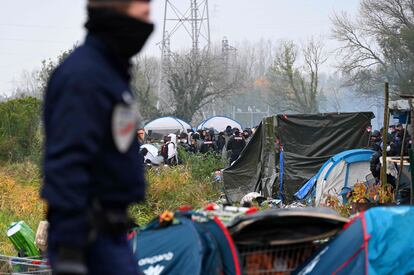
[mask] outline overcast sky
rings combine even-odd
[[[82,43],[85,34],[83,27],[85,19],[85,0],[0,0],[2,4],[0,11],[0,94],[10,94],[24,70],[31,71],[39,67],[42,60],[55,57],[61,52],[69,48],[75,43]],[[331,27],[329,17],[335,11],[345,11],[352,15],[358,11],[359,0],[209,0],[211,35],[212,42],[220,42],[225,35],[231,44],[238,45],[244,41],[258,41],[262,39],[270,39],[276,41],[280,39],[292,39],[298,41],[304,41],[312,36],[324,37],[328,40]],[[152,0],[153,20],[156,25],[156,30],[145,49],[145,53],[151,55],[160,55],[159,48],[156,44],[161,40],[164,5],[165,0]],[[170,42],[175,47],[191,46],[190,42],[182,35],[178,35]],[[183,10],[189,0],[170,0]],[[338,45],[333,41],[326,41],[326,47],[328,51],[333,49]]]

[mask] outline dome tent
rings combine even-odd
[[[243,130],[242,125],[238,122],[230,118],[223,116],[215,116],[207,119],[202,122],[197,128],[197,130],[209,129],[212,128],[219,132],[224,132],[227,126],[231,126],[233,128],[237,128],[241,131]]]
[[[414,269],[414,228],[412,225],[414,222],[414,207],[406,206],[398,206],[394,207],[375,207],[354,217],[344,228],[344,229],[338,236],[322,246],[320,248],[300,269],[296,270],[294,274],[305,274],[309,275],[318,274],[353,274],[357,275],[380,274],[411,274]]]
[[[147,135],[153,138],[159,139],[169,134],[175,134],[186,133],[188,129],[190,129],[193,127],[188,123],[175,117],[161,117],[150,122],[146,124],[144,128]]]
[[[332,157],[320,168],[319,172],[306,183],[295,195],[297,198],[302,199],[315,188],[315,202],[316,206],[319,206],[327,195],[337,196],[341,200],[340,196],[339,196],[343,188],[351,188],[358,182],[365,182],[366,176],[370,174],[370,159],[374,152],[373,150],[359,149],[355,149],[342,152]]]

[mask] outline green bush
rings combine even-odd
[[[40,126],[41,110],[41,100],[31,97],[13,99],[0,103],[0,161],[5,161],[14,162],[29,159],[37,162],[40,161],[42,139],[41,138]]]
[[[192,175],[187,166],[178,166],[174,167],[161,167],[152,169],[147,172],[147,183],[146,198],[145,202],[133,206],[130,213],[135,220],[140,226],[144,225],[161,213],[166,210],[174,211],[180,206],[185,205],[189,205],[196,209],[203,206],[209,202],[216,201],[219,197],[219,190],[211,183],[211,179],[205,180],[194,180]]]
[[[189,169],[194,180],[204,180],[212,178],[212,174],[216,171],[224,168],[225,164],[220,156],[213,152],[210,152],[206,154],[191,154],[179,148],[179,158]]]

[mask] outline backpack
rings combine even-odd
[[[165,160],[169,159],[168,158],[168,147],[169,143],[166,143],[162,145],[160,154],[164,159]]]

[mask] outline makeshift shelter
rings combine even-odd
[[[214,116],[203,121],[197,128],[197,130],[209,129],[212,128],[216,130],[218,132],[224,132],[227,126],[231,126],[233,128],[238,128],[240,131],[243,130],[242,125],[238,122],[230,118],[222,116]]]
[[[374,115],[371,111],[362,113],[338,113],[303,115],[281,115],[265,118],[261,125],[257,130],[249,143],[243,151],[237,161],[230,167],[223,171],[224,184],[227,197],[231,202],[240,200],[245,194],[255,191],[261,191],[264,196],[269,197],[279,192],[281,196],[286,196],[288,200],[292,198],[294,193],[307,181],[316,174],[325,162],[334,155],[346,150],[367,147],[369,142],[369,133],[367,129]],[[275,145],[276,136],[283,148],[281,155]]]
[[[414,207],[402,206],[397,207],[376,207],[362,213],[349,223],[339,235],[325,246],[321,247],[319,251],[303,266],[293,274],[352,274],[356,275],[363,274],[413,274],[414,270]]]
[[[181,133],[186,133],[188,129],[192,129],[192,126],[188,123],[182,120],[175,117],[161,117],[150,122],[146,124],[144,128],[147,135],[151,137],[151,138],[160,139],[169,134],[175,134],[177,135]]]
[[[307,194],[313,190],[315,190],[315,205],[319,206],[328,195],[336,196],[341,202],[340,192],[345,188],[352,188],[358,182],[365,182],[367,175],[371,174],[370,169],[370,159],[374,152],[373,150],[357,149],[342,152],[332,157],[320,168],[319,172],[306,183],[295,195],[299,199],[303,199]]]
[[[238,202],[247,194],[254,191],[263,191],[264,196],[271,196],[273,183],[274,183],[276,178],[275,163],[275,146],[274,142],[275,130],[273,117],[269,117],[264,119],[257,129],[251,140],[244,149],[239,157],[231,166],[223,171],[223,176],[225,192],[228,200],[231,202]]]

